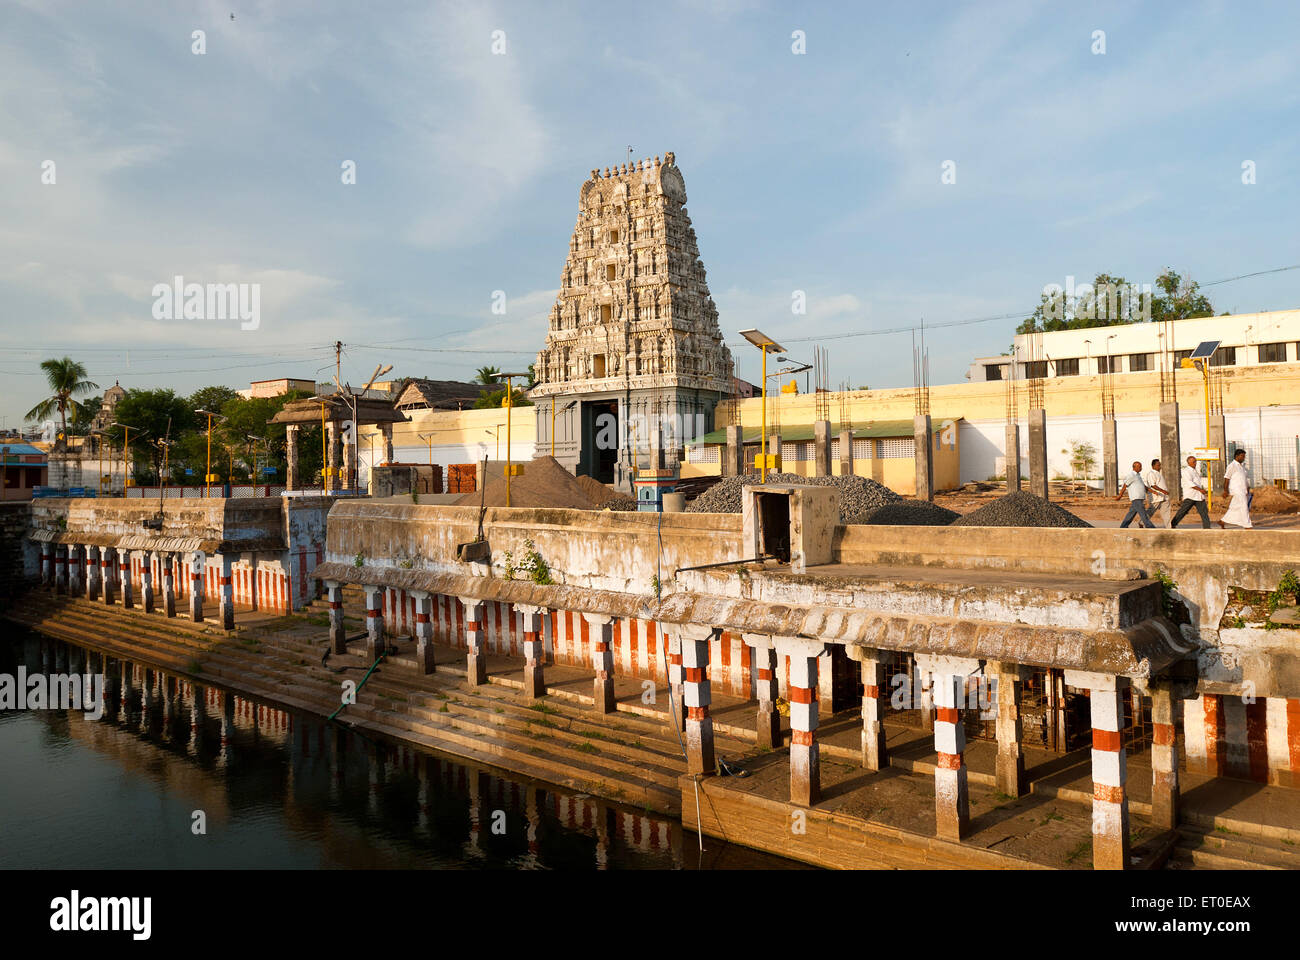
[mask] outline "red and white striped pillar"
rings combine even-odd
[[[223,629],[233,630],[235,626],[233,588],[233,557],[227,553],[221,553],[219,563],[219,603],[220,619]]]
[[[1126,757],[1123,742],[1123,698],[1127,695],[1128,679],[1120,676],[1066,670],[1065,683],[1071,686],[1087,688],[1089,692],[1092,733],[1092,751],[1093,807],[1092,824],[1094,869],[1127,869],[1130,849]]]
[[[682,641],[679,629],[675,626],[661,623],[661,633],[665,638],[670,701],[669,712],[671,721],[675,721],[678,731],[684,731],[686,721],[682,672]]]
[[[467,652],[467,682],[471,687],[488,683],[485,642],[486,634],[486,605],[483,600],[471,597],[459,597],[464,610],[464,623]]]
[[[515,610],[520,616],[523,636],[524,674],[524,695],[531,698],[539,698],[546,696],[546,687],[544,677],[544,662],[545,656],[542,637],[543,619],[547,611],[543,607],[527,605],[516,605]]]
[[[962,715],[967,677],[977,673],[980,667],[978,660],[918,654],[916,660],[918,668],[931,679],[930,687],[934,705],[933,734],[937,756],[935,779],[936,835],[953,840],[961,839],[969,830],[969,803],[968,770],[964,760],[965,730]]]
[[[174,618],[176,614],[175,554],[169,552],[160,553],[164,615],[168,618]]]
[[[417,666],[421,674],[430,674],[435,672],[435,658],[433,640],[432,609],[433,600],[431,594],[426,591],[409,591],[415,602],[415,623],[416,657]]]
[[[818,724],[818,704],[815,694],[818,683],[818,659],[826,649],[824,643],[796,638],[774,637],[774,644],[779,663],[781,657],[789,657],[789,672],[787,696],[790,706],[790,803],[802,806],[812,806],[820,801],[819,746],[815,737]]]
[[[146,550],[141,552],[141,591],[142,603],[145,613],[150,614],[154,612],[155,602],[153,580],[153,551]]]
[[[134,595],[131,562],[131,551],[119,547],[117,552],[119,580],[121,587],[121,596],[124,609],[131,609],[134,605]]]
[[[1152,744],[1151,759],[1153,780],[1152,787],[1152,821],[1162,828],[1171,830],[1177,827],[1180,793],[1177,745],[1176,741],[1178,700],[1175,699],[1172,682],[1152,680],[1148,685],[1152,706]]]
[[[741,638],[752,651],[752,670],[757,700],[757,718],[756,729],[758,746],[779,750],[783,745],[780,713],[776,708],[776,701],[779,697],[779,685],[776,667],[776,658],[771,635],[744,633]]]
[[[1020,704],[1023,681],[1023,670],[1018,664],[989,661],[985,667],[985,675],[994,690],[996,714],[995,727],[998,749],[995,765],[996,784],[999,791],[1007,796],[1018,797],[1026,792],[1022,738],[1023,734]]]
[[[711,641],[718,631],[714,628],[694,625],[683,625],[677,628],[681,638],[683,690],[686,713],[685,739],[687,748],[689,773],[711,775],[716,773],[713,721],[710,715],[711,693],[708,671]]]
[[[70,549],[63,545],[56,545],[54,553],[55,568],[54,573],[54,586],[56,594],[65,594],[69,593],[68,577]]]
[[[886,675],[885,654],[879,649],[849,645],[845,648],[849,658],[859,662],[863,689],[861,711],[862,723],[861,742],[862,762],[864,769],[878,771],[888,767],[888,755],[883,717],[883,700],[888,694],[888,683]]]
[[[614,688],[614,678],[613,643],[615,618],[605,614],[584,613],[583,616],[590,628],[592,667],[595,674],[593,682],[594,708],[598,713],[614,713],[616,709],[616,701]]]
[[[189,560],[190,591],[189,602],[190,617],[193,622],[203,622],[203,579],[205,556],[204,552],[195,550]]]
[[[113,605],[115,601],[116,591],[117,568],[114,555],[116,551],[111,547],[99,547],[100,559],[101,596],[105,605]]]
[[[73,596],[77,596],[85,590],[84,571],[84,561],[83,548],[79,545],[69,545],[67,549],[68,593]]]
[[[365,618],[367,638],[367,656],[372,662],[378,659],[385,650],[383,603],[384,587],[377,585],[363,585],[365,600]]]
[[[98,599],[100,590],[99,548],[94,546],[86,546],[85,551],[85,595],[87,599],[93,601]]]

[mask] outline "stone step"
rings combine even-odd
[[[1204,830],[1188,826],[1180,826],[1178,839],[1170,863],[1186,864],[1199,869],[1237,869],[1292,870],[1300,869],[1300,845],[1289,844],[1284,840],[1241,835],[1224,829]]]

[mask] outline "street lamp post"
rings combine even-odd
[[[195,412],[207,417],[207,443],[205,477],[205,498],[210,498],[210,489],[214,476],[211,469],[212,428],[214,419],[224,422],[226,418],[220,414],[204,409],[196,409]]]
[[[505,405],[507,413],[507,454],[505,470],[505,491],[506,507],[511,506],[510,480],[515,468],[512,463],[511,437],[513,378],[529,376],[527,372],[517,373],[498,373],[495,378],[499,381],[504,381],[506,385],[505,398]]]
[[[767,471],[769,464],[775,466],[775,462],[767,450],[767,406],[766,402],[767,386],[767,356],[770,351],[785,353],[784,348],[755,328],[739,331],[743,337],[762,351],[762,412],[761,445],[758,463],[760,467],[760,483],[765,484]]]
[[[124,431],[124,447],[123,451],[124,471],[124,496],[127,487],[131,486],[129,458],[129,433],[132,428],[131,426],[117,422],[113,422],[111,426],[121,427]],[[148,431],[143,431],[138,428],[135,428],[142,437]]]

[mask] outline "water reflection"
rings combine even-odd
[[[103,715],[95,721],[79,710],[0,711],[0,748],[7,766],[0,787],[0,867],[404,867],[549,869],[659,868],[791,868],[797,864],[706,838],[704,855],[677,821],[544,785],[502,776],[471,764],[435,756],[211,687],[33,634],[21,634],[0,646],[0,672],[102,673],[105,679]],[[201,811],[207,832],[195,833],[195,811]]]

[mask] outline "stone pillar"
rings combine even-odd
[[[1005,455],[1006,487],[1008,491],[1017,491],[1021,490],[1020,448],[1018,423],[1007,423],[1005,430]]]
[[[486,661],[484,618],[485,614],[485,604],[482,600],[470,597],[459,597],[460,601],[463,606],[467,648],[467,683],[471,686],[485,685],[488,681]]]
[[[958,841],[967,833],[969,824],[968,772],[964,761],[965,733],[961,712],[964,698],[966,677],[978,670],[979,662],[938,656],[925,658],[933,677],[932,688],[935,706],[934,739],[937,756],[935,779],[936,834],[940,837]]]
[[[203,574],[205,555],[203,551],[194,551],[190,558],[189,565],[190,587],[189,603],[190,617],[193,622],[203,622]]]
[[[357,428],[354,422],[352,429],[342,429],[342,442],[343,468],[341,484],[345,489],[357,489],[359,485],[358,466]]]
[[[1219,449],[1219,459],[1215,461],[1208,461],[1207,470],[1209,484],[1208,488],[1213,494],[1215,500],[1220,502],[1224,499],[1222,495],[1222,485],[1228,457],[1225,422],[1223,413],[1210,415],[1209,422],[1209,438],[1208,447]],[[1180,470],[1183,464],[1181,460],[1178,465]]]
[[[1022,724],[1020,705],[1023,683],[1021,670],[1018,664],[991,662],[986,663],[985,673],[994,689],[997,716],[995,724],[998,747],[995,768],[997,788],[1001,793],[1017,798],[1025,793],[1024,764],[1022,744]]]
[[[377,585],[363,585],[366,606],[365,615],[367,646],[367,658],[373,662],[383,654],[386,648],[384,633],[383,602],[384,588]]]
[[[329,629],[330,649],[332,654],[341,655],[347,653],[343,600],[343,586],[341,582],[328,580],[324,582],[329,614]]]
[[[670,703],[670,720],[674,720],[679,731],[685,731],[685,718],[684,691],[682,677],[682,640],[679,626],[665,624],[661,624],[662,632],[666,636]]]
[[[50,543],[40,543],[40,575],[42,588],[49,589],[54,585],[54,545]]]
[[[1118,477],[1119,473],[1116,420],[1113,416],[1105,416],[1102,422],[1103,489],[1103,495],[1113,497],[1118,495],[1119,489]],[[1181,469],[1181,459],[1178,467]]]
[[[394,459],[393,438],[393,423],[382,423],[380,428],[383,439],[382,446],[383,450],[382,453],[383,459],[381,462],[386,465],[392,463]]]
[[[121,598],[124,609],[131,609],[134,605],[134,598],[133,579],[131,567],[131,551],[124,549],[118,549],[117,553],[118,559],[118,581],[120,585]]]
[[[1152,821],[1161,828],[1172,829],[1177,828],[1180,797],[1178,755],[1176,741],[1178,701],[1174,697],[1172,685],[1167,682],[1152,681],[1149,688],[1152,704]]]
[[[841,475],[852,475],[854,471],[853,442],[853,430],[845,429],[840,431],[840,453]]]
[[[1169,496],[1171,510],[1182,498],[1181,485],[1181,472],[1184,460],[1181,450],[1179,416],[1179,406],[1177,402],[1163,402],[1159,407],[1160,441],[1160,454],[1162,470]],[[1148,457],[1146,466],[1150,466]]]
[[[298,460],[299,454],[298,444],[299,434],[299,425],[290,424],[286,426],[286,489],[291,491],[299,489],[299,464]]]
[[[409,591],[415,600],[416,608],[415,618],[416,660],[418,670],[422,674],[431,674],[435,672],[435,653],[433,644],[432,595],[422,591]]]
[[[773,639],[779,664],[781,657],[789,657],[789,676],[787,693],[790,709],[790,803],[801,806],[813,806],[820,801],[819,745],[816,739],[816,731],[818,724],[818,703],[815,695],[818,683],[818,659],[824,651],[824,644],[802,639],[780,637]]]
[[[99,599],[100,589],[100,563],[99,548],[94,546],[86,546],[85,551],[85,595],[87,599],[93,601]]]
[[[1123,721],[1123,700],[1129,681],[1124,677],[1066,670],[1065,683],[1072,686],[1087,688],[1089,692],[1092,732],[1092,753],[1093,804],[1092,823],[1094,869],[1128,869],[1130,838],[1126,784],[1127,772],[1122,733]]]
[[[685,624],[681,629],[682,665],[686,711],[685,737],[688,759],[688,773],[711,775],[716,772],[713,723],[710,713],[711,693],[708,673],[710,642],[716,631],[711,628]]]
[[[67,550],[68,590],[70,595],[75,596],[80,594],[84,590],[83,571],[83,548],[78,545],[68,545]]]
[[[64,595],[69,592],[69,567],[70,549],[63,545],[56,545],[54,553],[55,568],[54,575],[54,585],[56,594]]]
[[[219,605],[220,609],[220,620],[223,628],[227,630],[233,630],[235,626],[234,613],[232,576],[233,572],[233,558],[228,554],[223,552],[220,556],[219,585],[220,593]]]
[[[933,441],[931,429],[931,417],[927,414],[914,416],[915,476],[915,499],[932,502],[934,494],[933,452]]]
[[[814,423],[814,444],[815,476],[831,476],[831,426],[828,420],[819,420]]]
[[[599,713],[605,714],[617,712],[614,685],[613,636],[614,618],[606,615],[598,614],[583,614],[591,632],[592,668],[595,672],[593,683],[594,709]]]
[[[152,550],[141,551],[142,571],[141,597],[143,608],[146,614],[153,614],[155,606],[152,563],[154,554]]]
[[[170,552],[161,552],[160,558],[163,586],[163,600],[165,617],[173,619],[176,615],[176,599],[175,586],[174,555]]]
[[[722,476],[736,476],[747,473],[744,458],[743,432],[741,426],[735,425],[726,427],[726,446],[723,452],[723,461],[721,467]]]
[[[524,695],[530,698],[539,698],[546,696],[546,687],[544,677],[544,655],[542,633],[545,608],[521,605],[516,605],[515,610],[520,615],[523,638],[523,653],[525,661],[523,673]]]
[[[782,448],[782,440],[779,433],[770,433],[768,436],[768,448],[766,452],[775,457],[780,457]],[[784,473],[784,463],[782,466],[776,469]],[[769,473],[774,472],[770,468]]]
[[[1028,436],[1030,471],[1030,492],[1043,499],[1048,499],[1048,468],[1046,422],[1046,414],[1044,408],[1029,409],[1028,421],[1029,427]]]
[[[101,596],[105,605],[113,605],[116,597],[116,573],[115,550],[111,547],[100,547],[100,564]]]
[[[340,485],[339,467],[342,460],[342,439],[338,424],[333,421],[327,421],[327,427],[328,441],[327,445],[328,459],[326,466],[328,470],[328,477],[327,490],[336,491]]]
[[[861,739],[863,768],[878,771],[888,767],[888,755],[885,729],[883,723],[883,699],[888,696],[888,679],[885,672],[885,653],[873,648],[846,646],[846,655],[860,663],[862,686],[862,728]]]
[[[779,696],[779,687],[775,653],[772,638],[768,635],[746,633],[741,636],[752,652],[752,672],[757,700],[757,722],[756,729],[758,746],[770,749],[779,749],[784,745],[779,712],[776,708],[776,701]]]

